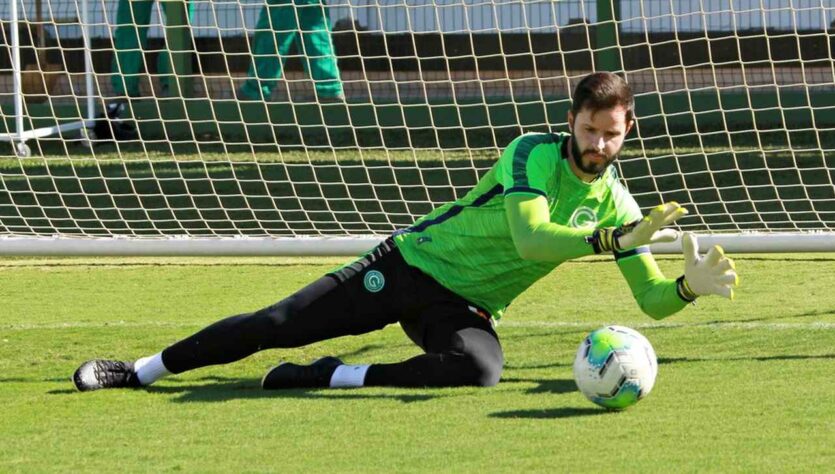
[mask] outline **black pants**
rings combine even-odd
[[[205,366],[233,362],[263,349],[296,347],[340,336],[363,334],[399,322],[410,339],[423,349],[426,353],[398,363],[371,365],[366,376],[365,385],[415,387],[433,386],[438,387],[467,385],[490,386],[498,383],[503,365],[503,354],[498,338],[484,311],[447,289],[419,270],[407,264],[391,240],[387,240],[363,258],[333,273],[328,274],[274,305],[255,312],[226,318],[165,349],[162,354],[164,364],[174,374]]]

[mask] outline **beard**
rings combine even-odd
[[[620,149],[611,156],[600,153],[592,149],[588,149],[581,152],[576,137],[573,133],[571,136],[572,150],[572,156],[575,163],[579,169],[585,173],[592,175],[601,175],[606,169],[610,165],[618,158]],[[584,155],[593,155],[602,156],[604,159],[600,162],[594,162],[590,160],[584,163],[583,159]]]

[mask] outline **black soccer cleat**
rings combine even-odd
[[[330,386],[330,380],[336,368],[344,363],[336,357],[327,356],[319,359],[309,365],[302,365],[284,362],[269,370],[262,380],[262,388],[270,390],[275,389],[316,388],[325,388]]]
[[[80,391],[89,391],[107,388],[125,388],[140,387],[141,385],[134,369],[133,363],[127,362],[107,360],[92,360],[84,363],[76,370],[73,376],[73,381],[76,388]]]

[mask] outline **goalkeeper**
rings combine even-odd
[[[269,370],[261,382],[265,389],[316,387],[398,386],[406,387],[491,386],[499,382],[503,364],[503,352],[493,324],[517,296],[564,261],[594,254],[612,254],[643,312],[658,320],[675,313],[698,297],[712,294],[732,298],[737,279],[732,262],[716,246],[701,258],[693,234],[684,235],[685,269],[678,279],[664,278],[647,245],[676,238],[676,232],[664,227],[686,214],[686,210],[674,202],[662,204],[643,217],[634,199],[621,184],[612,165],[633,125],[633,96],[626,82],[612,73],[595,73],[584,78],[577,86],[568,118],[570,134],[525,134],[512,142],[495,165],[464,198],[440,207],[389,238],[360,259],[326,275],[279,302],[261,310],[223,319],[157,353],[133,362],[94,360],[82,364],[73,376],[78,390],[149,385],[165,375],[236,361],[263,349],[296,347],[331,338],[365,333],[399,322],[408,337],[423,349],[423,353],[407,360],[388,364],[347,365],[335,357],[325,357],[309,365],[283,363]],[[588,291],[596,292],[593,280]]]

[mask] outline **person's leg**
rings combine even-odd
[[[347,334],[365,332],[382,327],[385,323],[375,324],[371,321],[350,318],[350,297],[333,275],[326,275],[294,294],[273,305],[255,312],[225,318],[166,348],[159,353],[138,359],[135,363],[107,360],[92,360],[81,365],[72,378],[80,391],[148,385],[167,375],[176,374],[206,366],[234,362],[263,349],[283,347],[296,347],[317,341]]]
[[[153,4],[153,0],[120,0],[118,4],[114,40],[115,53],[113,59],[111,81],[115,94],[133,97],[139,96],[139,71],[143,61],[144,49],[147,43],[148,27]]]
[[[391,364],[345,365],[338,361],[324,359],[308,366],[285,364],[275,368],[265,376],[264,388],[291,388],[325,386],[337,387],[384,386],[417,387],[492,386],[499,382],[503,366],[503,352],[487,312],[455,294],[418,269],[407,265],[401,256],[395,271],[378,277],[387,282],[392,274],[397,279],[385,301],[395,301],[400,308],[388,310],[389,315],[398,312],[404,315],[398,320],[406,334],[427,353],[407,360]],[[365,271],[363,279],[352,278],[347,283],[354,286],[352,292],[359,295],[367,294],[365,284],[371,274]],[[323,377],[314,375],[329,367],[329,384],[322,384]],[[373,307],[377,300],[363,301],[360,295],[361,307]],[[389,291],[387,283],[383,291]]]
[[[426,353],[399,363],[370,365],[364,381],[364,386],[435,387],[471,386],[495,386],[499,381],[503,366],[503,352],[497,335],[487,320],[475,314],[460,313],[436,316],[431,315],[423,319],[401,321],[401,325],[409,337],[424,349]],[[437,310],[444,311],[444,307]]]
[[[135,364],[120,361],[92,360],[85,363],[75,373],[73,379],[79,391],[147,385],[170,373],[180,373],[201,367],[232,362],[264,349],[296,347],[339,336],[362,334],[381,328],[400,319],[402,314],[398,288],[409,288],[409,282],[401,282],[397,273],[402,266],[402,258],[390,242],[385,242],[359,260],[321,278],[294,294],[273,305],[258,311],[223,319],[151,356],[138,359]],[[367,286],[378,274],[381,278],[378,286]]]
[[[250,99],[269,98],[281,75],[282,67],[298,33],[298,24],[295,10],[290,0],[268,0],[266,5],[260,12],[251,46],[252,60],[248,73],[249,78],[241,88],[240,97]]]
[[[234,362],[263,349],[300,347],[314,342],[350,334],[360,334],[381,328],[395,319],[386,319],[378,314],[356,317],[351,310],[353,306],[352,296],[333,275],[326,275],[293,295],[271,306],[255,312],[231,317],[218,321],[195,334],[174,344],[162,351],[162,361],[171,373],[179,373],[205,366]]]
[[[301,33],[303,49],[302,53],[303,65],[313,79],[317,95],[320,99],[339,98],[344,97],[343,85],[340,80],[337,60],[332,39],[327,6],[320,0],[295,0]]]
[[[171,83],[177,79],[176,75],[172,74],[172,65],[169,49],[167,43],[157,56],[157,72],[161,89],[161,95],[166,96],[171,92]],[[193,24],[195,7],[195,1],[191,0],[186,0],[187,18],[189,25]],[[165,6],[160,5],[164,15],[167,15]],[[169,22],[167,16],[166,18],[166,26]]]

